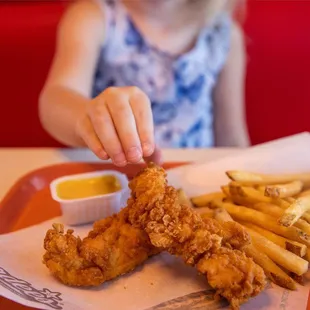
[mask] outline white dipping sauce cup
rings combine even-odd
[[[64,176],[56,179],[51,182],[50,187],[52,198],[56,201],[60,203],[64,222],[68,225],[74,225],[90,223],[112,215],[119,212],[122,207],[125,207],[126,202],[129,197],[128,179],[126,175],[117,171],[111,170],[105,170],[101,171],[77,174],[68,176]],[[99,177],[105,175],[111,175],[116,177],[120,183],[121,189],[118,191],[112,193],[84,198],[76,199],[61,199],[57,193],[57,187],[59,183],[70,180],[77,180]]]

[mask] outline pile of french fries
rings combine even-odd
[[[296,282],[303,285],[303,279],[310,261],[310,174],[280,175],[266,175],[242,171],[227,171],[226,174],[230,180],[227,185],[221,186],[221,191],[192,198],[191,202],[194,207],[202,208],[204,216],[212,217],[220,221],[235,221],[239,223],[247,230],[251,237],[252,243],[242,249],[248,257],[252,257],[255,262],[263,268],[267,276],[276,284],[291,290],[297,289]]]

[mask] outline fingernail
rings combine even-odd
[[[117,166],[125,166],[127,163],[126,157],[125,157],[124,153],[120,153],[114,156],[113,157],[112,159],[114,164]]]
[[[127,157],[129,161],[134,162],[139,162],[137,161],[141,160],[142,156],[140,149],[137,147],[132,147],[128,150],[127,155]]]
[[[142,148],[143,151],[143,155],[147,157],[148,156],[153,155],[151,154],[155,151],[154,150],[153,146],[149,143],[143,143]]]
[[[109,159],[109,155],[104,151],[103,150],[99,152],[100,159],[101,158],[105,160],[108,160]]]

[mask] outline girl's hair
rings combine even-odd
[[[205,2],[206,6],[207,14],[207,19],[211,19],[215,16],[221,11],[225,11],[229,12],[237,22],[241,23],[245,20],[246,12],[246,4],[247,0],[199,0],[199,1]],[[188,0],[191,1],[193,0]]]
[[[228,8],[233,15],[236,21],[240,22],[240,23],[244,22],[245,18],[246,18],[247,0],[228,0]]]

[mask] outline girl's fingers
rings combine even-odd
[[[135,87],[112,88],[114,87],[105,90],[101,95],[94,99],[89,107],[88,114],[94,130],[101,144],[116,165],[123,166],[128,162],[135,163],[140,161],[144,157],[150,157],[154,152],[154,127],[150,101],[146,95],[139,89]],[[151,157],[156,162],[160,161],[159,151]]]
[[[105,103],[101,101],[98,97],[95,102],[91,105],[88,113],[89,115],[95,131],[97,135],[105,149],[107,153],[111,158],[114,164],[118,166],[125,166],[127,163],[126,157],[123,151],[122,146],[115,129],[114,124],[107,107]]]
[[[109,156],[104,149],[97,135],[96,134],[89,117],[85,116],[78,124],[77,126],[77,130],[79,135],[86,144],[89,149],[99,158],[105,160],[109,159]]]
[[[142,154],[141,145],[139,137],[137,130],[137,126],[133,112],[129,103],[129,96],[125,93],[121,94],[117,93],[111,93],[107,100],[106,104],[113,120],[114,125],[126,157],[128,162],[135,163],[139,162],[142,158]]]
[[[151,108],[151,104],[148,97],[140,90],[131,91],[130,100],[129,102],[134,116],[139,137],[142,148],[144,158],[152,155],[154,151],[154,129],[152,112]]]

